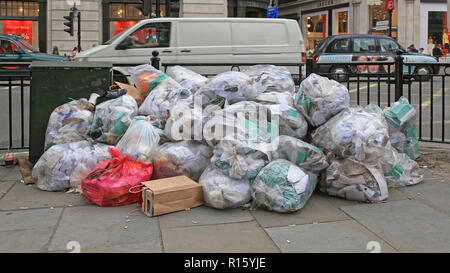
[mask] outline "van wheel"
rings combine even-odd
[[[116,81],[119,82],[127,84],[129,84],[127,77],[122,74],[122,73],[115,71],[113,73],[113,81],[116,82]]]
[[[343,82],[348,81],[348,71],[345,67],[341,66],[335,66],[330,70],[331,78],[339,82]]]
[[[432,74],[430,67],[424,66],[419,66],[418,68],[417,66],[414,72],[414,79],[417,81],[428,81],[432,78],[431,77],[430,75]]]

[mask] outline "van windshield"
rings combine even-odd
[[[109,40],[104,43],[104,45],[110,45],[121,36],[122,33],[118,33],[120,34],[116,35]]]

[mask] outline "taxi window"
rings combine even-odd
[[[338,39],[334,41],[329,48],[329,52],[333,52],[337,53],[344,52],[348,52],[349,50],[349,39]]]
[[[374,38],[353,38],[353,52],[355,53],[372,52],[372,53],[377,51],[376,48],[376,42]]]
[[[394,41],[387,39],[379,39],[380,44],[380,48],[381,52],[396,52],[398,49],[399,51],[399,46]]]
[[[0,39],[0,54],[14,54],[14,50],[18,49],[17,48],[17,46],[13,43],[10,41],[6,39]]]

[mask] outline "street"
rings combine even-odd
[[[443,87],[442,78],[435,77],[434,83],[428,82],[423,82],[422,85],[421,99],[419,94],[420,87],[420,83],[415,81],[411,82],[411,89],[409,93],[409,85],[405,84],[403,88],[405,98],[411,98],[410,103],[417,109],[417,132],[418,136],[425,140],[431,139],[439,141],[450,142],[450,96],[447,91],[450,90],[450,78],[446,78]],[[369,103],[378,104],[379,101],[382,109],[395,101],[395,88],[394,84],[388,84],[384,82],[379,84],[374,81],[369,82],[360,82],[359,87],[359,101],[358,98],[358,84],[352,81],[349,85],[342,83],[349,88],[351,106],[360,105],[366,105]],[[12,89],[12,141],[13,147],[18,147],[22,145],[21,128],[21,88],[15,85]],[[2,117],[0,129],[0,148],[7,149],[9,144],[9,112],[8,87],[0,87],[0,113]],[[30,87],[24,87],[24,146],[28,146],[29,138],[29,103]],[[442,138],[442,128],[444,124],[444,138]],[[422,126],[418,126],[421,118]],[[419,112],[421,105],[421,115]],[[390,100],[388,94],[390,94]]]

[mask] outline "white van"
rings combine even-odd
[[[157,49],[162,64],[169,63],[294,63],[305,62],[304,44],[300,29],[297,21],[288,19],[231,18],[158,18],[142,20],[111,39],[104,44],[79,53],[75,59],[79,61],[108,62],[127,64],[136,64],[149,63],[153,51]],[[231,70],[229,66],[193,66],[188,68],[202,74],[215,74]],[[128,67],[114,67],[115,78],[124,81],[128,78]],[[294,74],[298,74],[300,68],[285,66]]]

